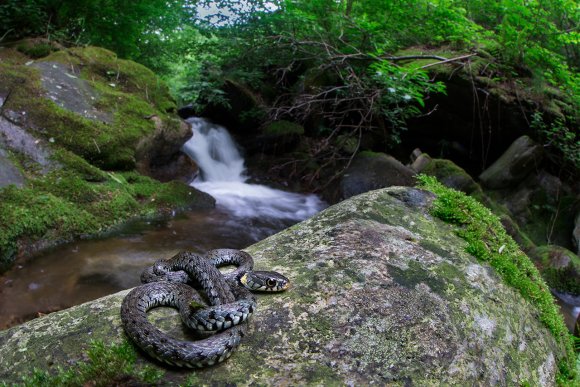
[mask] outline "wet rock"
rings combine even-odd
[[[412,186],[415,184],[414,171],[407,167],[391,156],[382,153],[362,152],[356,156],[351,165],[345,172],[340,183],[341,197],[348,198],[371,190],[393,186]]]
[[[429,155],[425,154],[420,154],[412,163],[409,167],[415,171],[415,172],[420,173],[428,167],[428,166],[432,161],[431,157]]]
[[[513,142],[506,152],[479,176],[481,183],[487,188],[495,189],[504,188],[516,185],[524,179],[529,173],[538,168],[543,155],[543,151],[542,147],[527,136],[522,136]]]
[[[185,155],[180,151],[183,144],[192,137],[192,133],[190,125],[183,121],[176,121],[171,123],[175,128],[169,128],[168,122],[161,120],[158,116],[153,116],[149,119],[155,123],[155,131],[149,135],[142,138],[137,145],[136,150],[137,165],[137,170],[142,173],[153,177],[161,181],[179,180],[178,179],[186,180],[192,177],[197,170],[195,164],[184,159]]]
[[[196,111],[193,105],[192,104],[188,104],[179,108],[176,113],[183,119],[185,119],[196,116]]]
[[[0,90],[0,112],[3,107],[6,100],[9,95],[9,91],[8,90],[4,91],[5,90]]]
[[[214,367],[188,372],[168,368],[163,382],[178,384],[187,378],[190,384],[247,384],[251,374],[251,383],[258,385],[384,385],[393,384],[424,385],[554,385],[558,362],[565,353],[538,318],[538,311],[515,290],[502,282],[493,269],[465,252],[465,242],[457,237],[450,226],[430,216],[428,210],[433,195],[413,188],[393,187],[366,193],[333,206],[310,219],[246,249],[255,257],[257,268],[281,271],[291,279],[293,287],[285,293],[258,295],[258,310],[250,323],[250,329],[241,346],[228,360]],[[52,369],[80,359],[93,338],[117,343],[125,340],[120,323],[119,310],[125,291],[28,322],[0,333],[0,378],[10,384],[35,368]],[[153,322],[177,336],[184,337],[176,314],[165,310],[152,313]],[[140,353],[139,361],[159,365]]]

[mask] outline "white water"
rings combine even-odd
[[[187,121],[192,125],[193,137],[183,146],[183,150],[196,162],[201,171],[200,175],[193,181],[192,186],[213,196],[216,200],[216,206],[225,210],[237,218],[252,219],[260,219],[267,222],[279,220],[300,221],[310,217],[325,207],[325,203],[313,194],[307,195],[287,192],[262,185],[246,183],[248,177],[245,174],[244,161],[237,146],[225,128],[211,123],[201,118],[191,118]]]

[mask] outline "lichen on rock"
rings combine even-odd
[[[258,296],[258,310],[250,323],[250,330],[239,349],[225,363],[189,374],[168,368],[165,381],[169,383],[187,381],[196,385],[237,384],[285,384],[289,385],[328,384],[368,385],[373,384],[540,385],[554,384],[558,362],[566,356],[566,350],[538,319],[538,310],[517,291],[503,282],[493,268],[465,252],[466,242],[454,234],[452,227],[431,216],[429,210],[435,195],[415,188],[392,187],[362,194],[331,207],[310,219],[281,232],[248,248],[255,259],[257,269],[278,270],[292,279],[293,287],[285,293]],[[49,369],[80,359],[90,339],[106,338],[113,343],[125,340],[120,323],[119,306],[126,291],[32,321],[0,333],[0,378],[15,382],[34,367]],[[163,311],[152,313],[156,324],[178,336],[181,326],[174,314]],[[149,358],[141,357],[142,362],[153,362]]]

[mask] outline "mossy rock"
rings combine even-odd
[[[422,171],[424,174],[436,177],[440,182],[446,186],[469,194],[477,192],[481,192],[481,188],[465,170],[454,163],[453,161],[445,159],[432,159]]]
[[[136,63],[118,59],[113,52],[95,47],[78,47],[55,51],[39,61],[0,61],[0,149],[23,178],[10,181],[24,186],[20,189],[10,186],[0,191],[0,272],[8,268],[18,256],[28,256],[43,248],[84,236],[103,232],[131,218],[157,216],[181,209],[214,206],[212,198],[183,183],[171,182],[164,184],[143,174],[168,180],[177,176],[157,172],[168,170],[182,155],[180,148],[191,135],[190,127],[173,114],[175,105],[166,86],[148,69]]]
[[[132,169],[143,160],[138,158],[145,153],[153,153],[152,162],[157,159],[155,149],[160,140],[163,145],[172,144],[172,153],[177,154],[181,146],[191,135],[191,131],[180,124],[178,118],[167,113],[175,110],[175,105],[166,86],[148,69],[134,62],[117,59],[114,53],[94,46],[57,51],[32,66],[20,66],[0,64],[0,80],[4,88],[10,90],[10,98],[5,101],[3,109],[4,115],[16,124],[34,130],[36,135],[52,141],[81,156],[96,166],[106,169]],[[159,117],[162,129],[152,121],[150,117]],[[142,152],[144,147],[150,152]]]
[[[412,188],[393,187],[366,193],[332,206],[310,219],[281,232],[246,249],[254,256],[257,268],[281,271],[291,279],[294,287],[282,294],[258,295],[258,309],[240,348],[225,362],[213,367],[189,372],[166,368],[139,352],[139,364],[150,364],[165,371],[164,383],[202,385],[240,384],[325,385],[413,384],[418,385],[553,385],[567,351],[560,338],[556,338],[538,318],[540,312],[515,289],[502,281],[494,269],[466,252],[466,242],[455,234],[457,229],[431,216],[430,209],[435,198],[432,193]],[[112,344],[123,343],[126,339],[120,323],[119,310],[125,291],[31,321],[0,333],[0,378],[9,383],[17,382],[35,368],[53,373],[82,359],[92,340],[100,339]],[[183,337],[182,325],[174,312],[163,309],[152,313],[152,321],[176,337]]]
[[[566,293],[576,296],[580,296],[580,257],[568,250],[562,247],[553,245],[541,246],[536,249],[536,255],[540,258],[541,272],[543,277],[551,288],[559,292]]]
[[[296,123],[284,120],[280,120],[272,122],[265,126],[262,132],[267,135],[274,135],[278,136],[291,135],[304,135],[304,127]]]

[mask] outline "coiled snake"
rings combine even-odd
[[[241,338],[246,332],[246,322],[256,308],[256,300],[249,290],[266,291],[282,291],[288,288],[289,282],[287,278],[276,272],[253,271],[253,261],[250,255],[242,251],[229,249],[210,250],[204,257],[188,252],[182,252],[167,260],[160,260],[143,272],[141,279],[144,284],[132,289],[123,300],[121,308],[121,319],[125,332],[139,347],[151,356],[170,365],[193,368],[213,365],[227,359],[239,345]],[[183,323],[197,332],[219,332],[211,336],[197,341],[178,340],[161,331],[147,320],[147,311],[158,306],[170,306],[178,309]],[[207,306],[197,291],[185,282],[196,282],[204,293],[211,306]],[[222,274],[217,267],[236,264],[237,269],[227,274]]]

